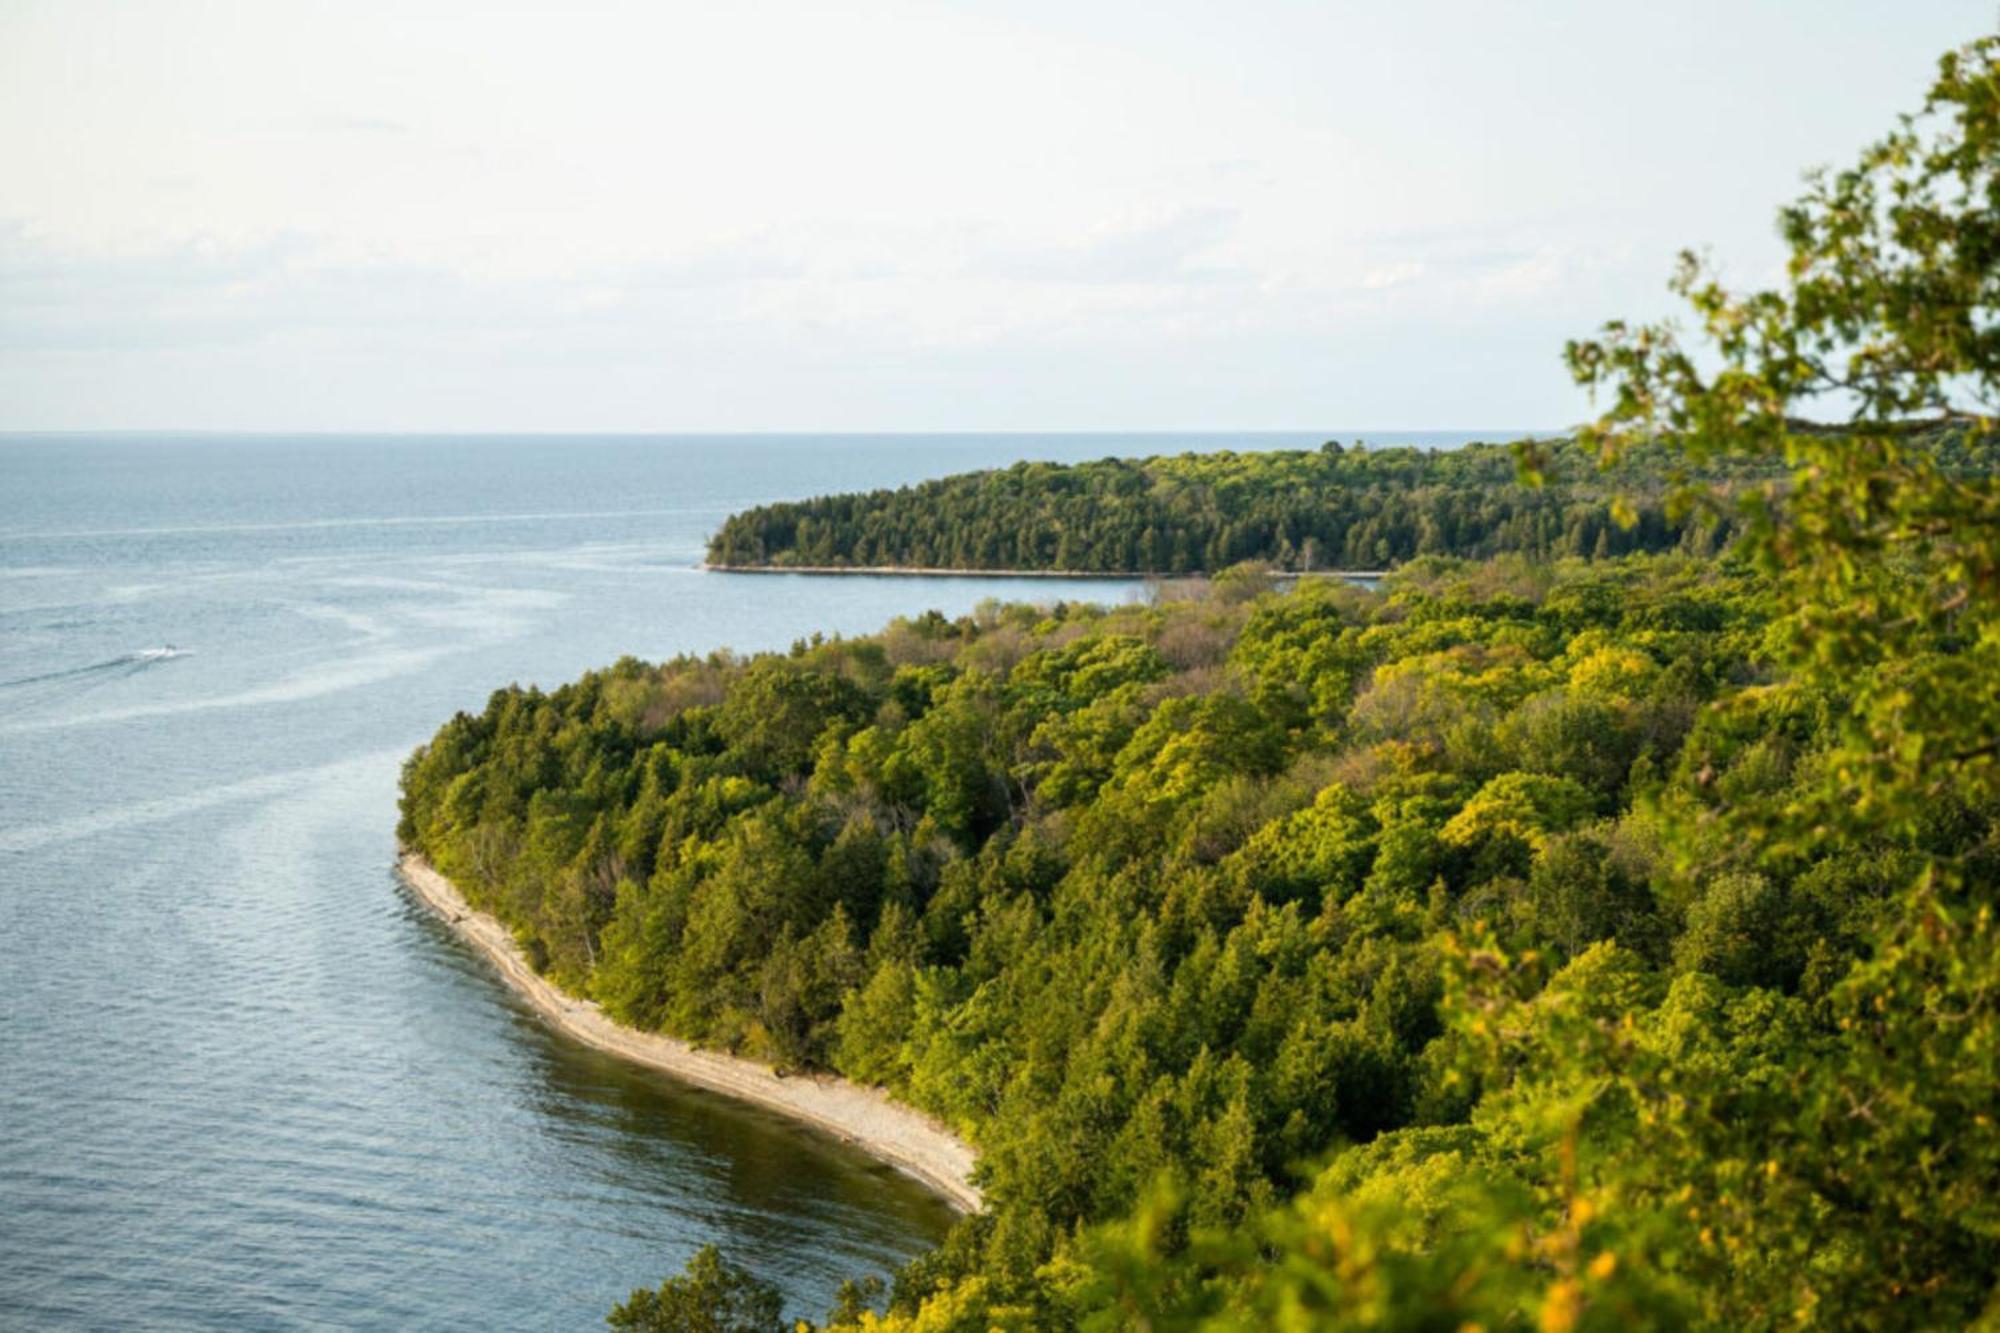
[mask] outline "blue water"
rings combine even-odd
[[[729,510],[767,500],[889,484],[1025,458],[1079,459],[1187,448],[1280,447],[1354,431],[1282,436],[522,438],[0,437],[0,1188],[0,1325],[43,1328],[589,1328],[632,1286],[657,1282],[708,1241],[782,1286],[796,1313],[821,1313],[842,1277],[889,1270],[939,1237],[950,1214],[917,1185],[814,1133],[605,1058],[550,1032],[400,888],[390,873],[397,765],[443,719],[509,681],[553,685],[624,655],[780,647],[814,631],[863,632],[931,606],[960,614],[987,597],[1125,599],[1131,583],[733,576],[698,572],[705,537]]]

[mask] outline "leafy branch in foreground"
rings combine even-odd
[[[1843,172],[1817,174],[1806,195],[1780,215],[1791,256],[1784,288],[1733,294],[1692,255],[1684,255],[1674,285],[1696,313],[1705,346],[1690,351],[1671,327],[1610,325],[1601,339],[1570,344],[1567,358],[1580,383],[1612,393],[1612,408],[1580,434],[1605,464],[1665,440],[1696,463],[1721,457],[1783,460],[1789,486],[1738,497],[1747,553],[1776,578],[1790,611],[1783,663],[1798,679],[1830,682],[1852,692],[1844,744],[1814,798],[1786,810],[1751,812],[1772,824],[1780,852],[1835,825],[1912,824],[1942,792],[1992,791],[2000,766],[2000,494],[1991,471],[1953,469],[1909,427],[1916,416],[1953,428],[1968,452],[1990,445],[1997,431],[1990,413],[2000,395],[2000,90],[1992,38],[1946,54],[1925,106]],[[1843,413],[1837,428],[1803,429],[1794,414],[1819,407]]]

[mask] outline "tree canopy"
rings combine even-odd
[[[1217,572],[1247,561],[1284,571],[1379,571],[1427,554],[1483,559],[1497,554],[1606,557],[1645,552],[1713,553],[1726,545],[1744,519],[1737,505],[1683,503],[1692,478],[1727,496],[1789,484],[1781,456],[1714,452],[1697,461],[1658,444],[1630,441],[1597,465],[1566,442],[1536,445],[1537,475],[1520,477],[1515,446],[1475,444],[1448,451],[1327,445],[1316,451],[1224,452],[1072,464],[1029,462],[887,490],[760,506],[729,517],[708,544],[709,563],[730,568],[935,568],[1175,575]],[[1994,442],[1949,420],[1906,427],[1905,447],[1950,475],[1992,473],[2000,461]]]
[[[1315,451],[1223,452],[1063,465],[1035,461],[882,491],[765,505],[729,517],[710,541],[708,561],[726,567],[891,567],[1180,574],[1214,572],[1250,560],[1289,570],[1380,570],[1422,555],[1618,555],[1641,551],[1714,551],[1729,529],[1670,518],[1653,493],[1665,490],[1649,461],[1630,461],[1619,468],[1623,493],[1637,497],[1637,521],[1628,527],[1613,521],[1613,486],[1578,457],[1555,485],[1522,486],[1509,447],[1477,444],[1450,451],[1329,445]]]

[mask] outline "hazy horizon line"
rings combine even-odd
[[[796,437],[829,438],[1043,437],[1111,437],[1145,435],[1295,435],[1364,436],[1372,434],[1491,433],[1511,439],[1567,432],[1575,427],[1519,427],[1424,425],[1420,426],[1320,427],[1184,427],[987,429],[959,427],[932,429],[865,430],[861,429],[520,429],[343,429],[130,427],[110,428],[0,428],[0,440],[49,437],[78,438],[172,437],[429,438],[781,438]]]

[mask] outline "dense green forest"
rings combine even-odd
[[[899,1309],[942,1291],[984,1320],[1004,1306],[1036,1328],[1073,1323],[1103,1295],[1078,1266],[1076,1227],[1152,1204],[1177,1236],[1241,1228],[1302,1188],[1306,1210],[1394,1203],[1414,1235],[1438,1225],[1464,1172],[1528,1197],[1562,1187],[1554,1109],[1593,1042],[1629,1041],[1677,1094],[1727,1098],[1791,1135],[1790,1061],[1837,1032],[1833,993],[1921,854],[1994,857],[1988,808],[1945,802],[1910,839],[1871,837],[1839,854],[1760,866],[1708,812],[1812,780],[1842,700],[1828,690],[1775,682],[1766,644],[1778,608],[1763,581],[1735,565],[1641,556],[1611,563],[1417,562],[1377,595],[1325,580],[1276,593],[1252,574],[1224,579],[1199,600],[1122,608],[997,606],[958,622],[924,616],[867,639],[798,645],[790,655],[621,664],[548,694],[512,689],[447,725],[407,770],[405,839],[518,929],[549,973],[624,1019],[797,1068],[827,1068],[876,1084],[960,1127],[980,1148],[989,1210],[897,1282]],[[1519,1002],[1506,1045],[1438,1002],[1473,981],[1502,982]],[[1826,1280],[1864,1282],[1881,1259],[1868,1212],[1820,1221],[1822,1236],[1857,1248]],[[1897,1241],[1970,1261],[1977,1253],[1959,1219],[1942,1215]],[[1630,1034],[1597,1032],[1594,1021],[1631,1010]],[[1670,877],[1674,856],[1697,859],[1699,874]]]
[[[2000,251],[2000,38],[1948,54],[1924,112],[1785,211],[1786,286],[1737,296],[1689,259],[1676,279],[1706,346],[1687,351],[1674,328],[1615,325],[1567,350],[1571,371],[1610,405],[1567,451],[1660,476],[1659,511],[1727,519],[1726,553],[1409,558],[1378,593],[1317,579],[1283,591],[1253,568],[1126,608],[993,606],[960,621],[918,616],[862,640],[799,643],[790,654],[624,663],[548,694],[511,688],[449,723],[406,766],[402,837],[515,927],[550,974],[633,1023],[878,1084],[958,1125],[979,1147],[987,1207],[881,1291],[851,1287],[829,1323],[897,1329],[2000,1327],[2000,542],[2000,487],[1903,422],[1943,421],[1976,457],[1995,431],[1963,408],[2000,397],[1992,276]],[[781,1328],[774,1292],[710,1251],[618,1308],[613,1325],[644,1330]],[[1553,449],[1519,450],[1524,479],[1573,475]],[[1847,414],[1840,431],[1802,430],[1791,413],[1818,404]]]
[[[1670,514],[1663,500],[1669,481],[1664,454],[1624,464],[1607,478],[1574,449],[1556,454],[1558,476],[1539,488],[1521,484],[1514,452],[1506,445],[1476,444],[1445,452],[1404,447],[1379,451],[1330,443],[1316,451],[1222,452],[1074,464],[1024,463],[887,490],[763,506],[730,516],[711,540],[707,559],[716,566],[919,567],[1184,574],[1219,570],[1253,559],[1287,570],[1379,570],[1425,554],[1485,557],[1499,553],[1601,556],[1676,550],[1708,554],[1728,539],[1730,524]],[[1626,498],[1637,518],[1626,527],[1613,519],[1613,497]]]
[[[762,506],[730,516],[710,541],[709,563],[734,567],[892,567],[1191,574],[1257,561],[1285,571],[1382,570],[1426,554],[1481,558],[1507,552],[1552,558],[1674,551],[1708,555],[1727,546],[1740,521],[1728,504],[1688,507],[1674,502],[1690,480],[1710,483],[1722,500],[1740,490],[1783,482],[1782,460],[1711,458],[1691,467],[1684,455],[1656,446],[1637,448],[1603,470],[1567,442],[1544,445],[1545,475],[1531,485],[1520,476],[1516,447],[1480,443],[1448,451],[1344,447],[1335,441],[1315,451],[1223,452],[1065,465],[1033,462],[869,493]],[[1912,445],[1930,451],[1950,473],[1991,473],[2000,462],[2000,447],[1952,426],[1926,423],[1912,432]]]

